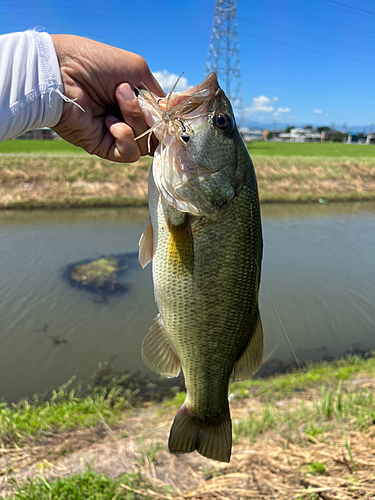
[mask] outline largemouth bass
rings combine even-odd
[[[150,129],[148,133],[154,132],[159,141],[150,173],[148,191],[150,220],[140,240],[139,260],[143,267],[152,260],[155,299],[160,312],[142,344],[142,356],[145,364],[158,373],[171,377],[177,376],[183,369],[187,393],[185,402],[178,412],[170,430],[169,449],[171,453],[187,453],[196,450],[205,457],[226,462],[230,461],[232,441],[231,423],[228,400],[228,386],[231,376],[236,380],[248,378],[259,368],[263,351],[263,336],[258,304],[262,251],[261,222],[256,177],[251,159],[238,131],[230,102],[220,88],[215,74],[211,73],[204,82],[188,91],[176,93],[172,90],[167,97],[161,99],[144,90],[139,91],[138,99]]]

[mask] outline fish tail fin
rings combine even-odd
[[[176,454],[189,453],[195,450],[207,458],[223,462],[230,462],[232,440],[232,433],[229,409],[218,419],[206,421],[197,417],[190,413],[186,405],[183,405],[176,416],[171,428],[168,445],[170,452]]]

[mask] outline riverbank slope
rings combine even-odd
[[[77,153],[78,149],[62,148],[61,141],[55,141],[60,148],[55,149],[37,144],[29,152],[30,144],[44,141],[7,141],[0,149],[0,208],[53,208],[126,206],[147,205],[147,178],[152,159],[146,156],[134,164],[117,164],[81,153]],[[303,144],[249,143],[248,147],[254,163],[257,174],[261,202],[314,202],[375,200],[375,146],[355,146],[339,144]],[[8,143],[15,143],[19,150],[11,149]],[[18,142],[28,143],[18,147]]]
[[[233,498],[257,500],[274,498],[293,500],[371,499],[375,494],[375,405],[373,394],[375,386],[375,358],[363,360],[355,355],[340,361],[313,365],[298,372],[262,380],[252,380],[232,384],[230,390],[234,445],[231,463],[225,464],[205,459],[195,452],[187,455],[170,455],[166,448],[171,423],[185,396],[180,392],[171,400],[160,403],[144,403],[131,407],[128,400],[114,391],[105,396],[91,395],[83,399],[76,397],[69,388],[61,391],[50,402],[31,404],[21,403],[10,408],[0,407],[0,493],[5,498],[32,500],[50,500],[98,498],[102,500],[181,499],[211,500],[217,498],[228,500]]]

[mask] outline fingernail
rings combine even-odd
[[[119,92],[121,96],[125,101],[130,102],[134,100],[135,99],[135,95],[132,89],[129,84],[125,83],[119,86]]]

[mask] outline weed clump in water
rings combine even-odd
[[[129,288],[126,284],[122,283],[119,278],[123,276],[128,269],[136,266],[138,262],[136,253],[131,253],[127,254],[121,254],[105,256],[92,260],[89,259],[70,264],[63,270],[63,278],[67,280],[73,287],[101,296],[105,300],[108,295],[121,294],[125,293]]]

